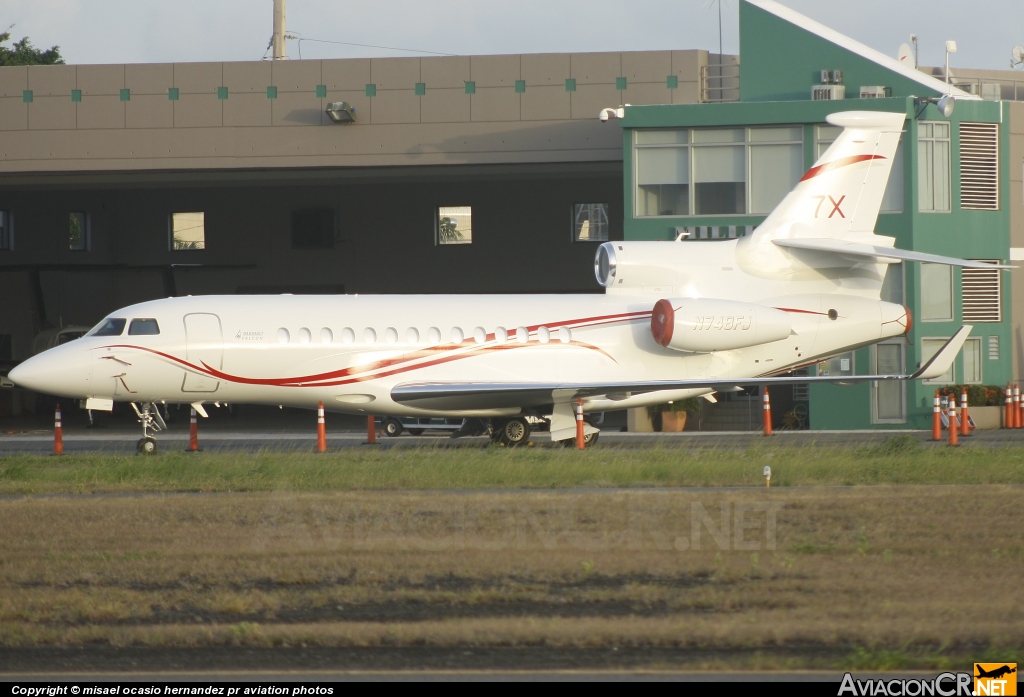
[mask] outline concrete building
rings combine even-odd
[[[867,108],[908,114],[902,157],[877,229],[907,248],[981,259],[1024,258],[1024,108],[1019,73],[956,70],[958,84],[986,100],[960,100],[949,120],[920,99],[950,91],[928,69],[914,70],[765,0],[741,0],[739,57],[694,50],[610,53],[0,68],[0,294],[0,364],[27,358],[37,332],[61,324],[91,325],[116,307],[159,296],[214,293],[396,293],[599,292],[591,271],[595,243],[608,239],[714,238],[741,235],[759,222],[834,136],[823,120],[832,111]],[[909,265],[886,286],[892,298],[903,297],[919,321],[909,342],[837,357],[820,370],[862,372],[900,363],[912,365],[963,320],[977,323],[976,338],[948,381],[1000,383],[1024,373],[1019,272],[972,279],[957,270],[947,277]],[[817,386],[785,398],[809,408],[813,427],[923,427],[933,384],[888,395],[866,385],[852,388]],[[688,168],[686,184],[643,180],[644,132],[728,133],[735,137],[712,180]],[[706,428],[757,428],[758,419],[748,400],[725,402],[703,422]],[[833,99],[811,100],[822,70],[842,71],[842,82],[823,91]],[[336,124],[324,111],[333,102],[348,103],[354,122]],[[600,109],[629,104],[623,121],[598,122]],[[919,158],[931,158],[931,178],[924,177]],[[965,176],[965,152],[978,167]]]

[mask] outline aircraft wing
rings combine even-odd
[[[828,238],[792,238],[771,240],[775,245],[786,248],[803,249],[821,252],[829,252],[843,255],[881,259],[889,259],[933,263],[970,268],[984,268],[1011,269],[1016,267],[1008,265],[996,264],[899,249],[892,247],[879,246]]]
[[[924,379],[933,379],[946,373],[973,327],[965,324],[932,358],[911,374],[860,375],[854,376],[776,376],[741,378],[700,378],[696,379],[637,382],[552,383],[530,382],[490,383],[483,382],[465,383],[448,382],[408,383],[397,385],[391,390],[391,397],[397,403],[416,408],[443,410],[468,410],[539,406],[572,401],[577,398],[604,397],[611,399],[624,399],[630,396],[659,391],[707,388],[722,391],[743,386],[769,386],[789,384],[822,383],[853,384],[870,381]]]

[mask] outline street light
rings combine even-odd
[[[945,43],[945,80],[948,85],[950,83],[949,66],[949,54],[957,52],[957,46],[955,40],[947,40]]]
[[[328,104],[326,111],[327,114],[334,123],[338,123],[347,124],[355,121],[355,108],[350,106],[347,102],[336,102]]]

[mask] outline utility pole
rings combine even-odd
[[[283,60],[287,59],[285,38],[286,30],[286,0],[274,0],[273,11],[273,36],[272,40],[273,56],[273,60]]]

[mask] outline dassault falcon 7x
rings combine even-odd
[[[912,373],[831,377],[796,377],[784,374],[827,357],[910,332],[911,314],[904,306],[879,300],[888,265],[906,260],[969,267],[988,264],[896,249],[893,239],[873,232],[905,117],[897,113],[842,112],[827,119],[845,130],[752,235],[727,241],[609,242],[597,248],[595,278],[607,290],[603,295],[225,296],[176,297],[135,304],[112,313],[81,339],[51,349],[18,365],[8,376],[16,385],[46,393],[85,400],[86,409],[111,409],[114,402],[131,402],[143,423],[139,451],[152,452],[157,445],[149,434],[163,425],[156,404],[192,404],[202,416],[206,402],[253,403],[313,408],[322,400],[328,410],[379,415],[466,417],[461,434],[488,434],[513,446],[529,437],[531,416],[549,419],[553,441],[574,436],[574,404],[582,398],[585,413],[644,406],[751,386],[801,382],[851,382],[934,378],[946,372],[972,328],[964,325],[932,358]],[[587,424],[589,438],[598,430]]]

